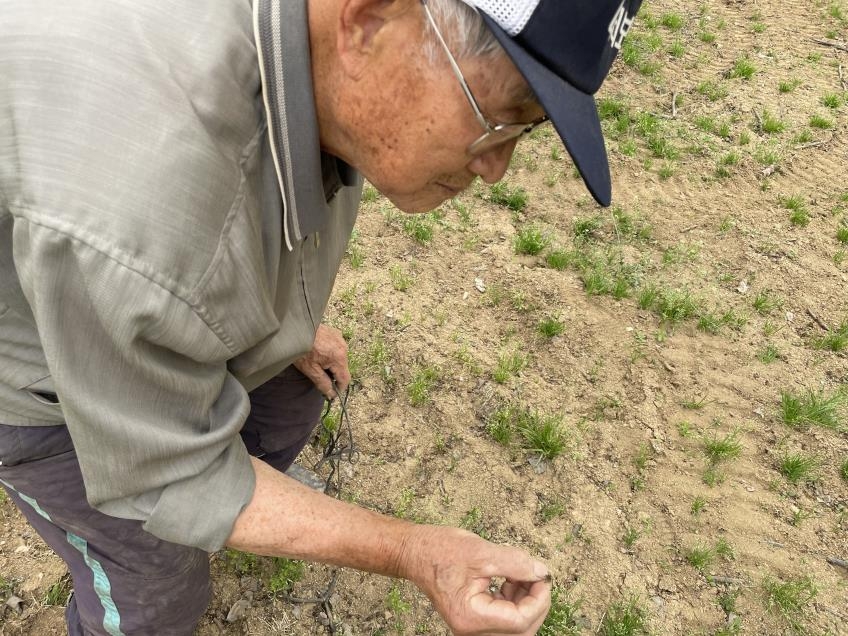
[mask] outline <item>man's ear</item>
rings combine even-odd
[[[419,0],[340,0],[340,9],[337,30],[337,43],[339,58],[347,74],[355,78],[360,76],[369,60],[380,51],[383,36],[388,26],[393,26],[394,21],[407,13],[421,1]]]

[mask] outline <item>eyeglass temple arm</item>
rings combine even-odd
[[[459,67],[454,57],[441,34],[429,9],[427,0],[421,0],[424,10],[437,38],[445,52],[452,67],[468,100],[471,105],[476,117],[481,125],[488,131],[492,131],[492,127],[481,112]]]

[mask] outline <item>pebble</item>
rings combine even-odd
[[[6,601],[5,605],[13,610],[19,614],[21,614],[23,611],[24,600],[19,597],[15,595],[11,595]]]
[[[227,623],[232,623],[242,619],[246,616],[247,611],[250,607],[250,602],[243,598],[235,602],[228,612],[226,619]]]

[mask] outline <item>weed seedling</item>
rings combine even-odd
[[[523,445],[526,450],[539,455],[546,460],[552,460],[562,454],[567,447],[568,437],[562,425],[562,418],[554,415],[546,416],[530,412],[522,414],[516,427],[523,440]]]
[[[731,560],[735,558],[735,554],[733,548],[724,537],[718,539],[715,545],[714,550],[715,555],[726,560]]]
[[[839,411],[846,402],[847,393],[837,392],[826,396],[824,392],[807,391],[804,395],[798,395],[788,391],[781,391],[781,411],[783,422],[794,429],[812,425],[816,425],[832,429],[838,429],[842,426],[839,419]]]
[[[703,409],[705,405],[709,403],[709,401],[706,394],[700,397],[694,397],[688,400],[683,401],[681,404],[685,409],[694,410],[699,410]]]
[[[513,422],[514,416],[512,407],[503,407],[492,414],[486,424],[486,430],[493,439],[502,445],[507,446],[511,443],[514,432],[514,427]]]
[[[723,438],[719,438],[714,435],[708,439],[704,439],[704,452],[710,464],[714,466],[721,462],[725,462],[740,456],[742,451],[742,444],[738,439],[739,431],[737,430],[730,433]]]
[[[435,223],[432,216],[428,215],[411,215],[402,219],[401,224],[404,233],[422,245],[426,245],[432,241]]]
[[[814,115],[810,117],[809,124],[812,129],[813,128],[823,130],[829,129],[833,127],[833,121],[823,116],[819,115]]]
[[[49,606],[58,606],[63,607],[67,605],[70,595],[72,587],[70,576],[66,574],[49,587],[45,595],[43,603]]]
[[[258,569],[258,557],[254,554],[230,549],[225,550],[225,561],[227,568],[243,576],[247,576],[254,575]]]
[[[768,364],[780,358],[780,354],[777,348],[772,344],[767,344],[763,349],[758,352],[756,356],[758,360],[765,364]]]
[[[575,238],[579,240],[584,241],[594,238],[597,231],[601,228],[602,222],[600,217],[596,216],[574,219],[573,231]]]
[[[565,325],[562,321],[555,317],[549,317],[542,320],[539,324],[539,333],[546,338],[552,338],[562,334],[565,329]]]
[[[654,305],[659,295],[659,291],[654,285],[647,285],[640,290],[637,299],[637,304],[640,309],[645,310],[651,309]]]
[[[792,516],[788,523],[794,527],[799,527],[803,521],[811,517],[811,513],[805,511],[799,508],[797,508],[792,511]]]
[[[707,501],[705,497],[701,496],[696,496],[691,505],[690,510],[690,514],[695,517],[699,516],[706,506]]]
[[[438,368],[431,366],[427,366],[418,370],[415,374],[408,388],[408,395],[412,406],[419,406],[429,402],[431,398],[430,394],[432,389],[438,380],[440,375]]]
[[[746,56],[742,56],[736,60],[733,67],[728,73],[728,77],[746,80],[750,79],[757,70],[750,58]]]
[[[839,473],[843,480],[848,481],[848,459],[846,459],[841,465],[839,469]]]
[[[836,237],[839,242],[843,244],[848,244],[848,226],[843,225],[837,229]]]
[[[531,227],[522,228],[515,237],[513,246],[516,254],[525,255],[537,255],[550,243],[550,239],[539,228],[531,226]]]
[[[825,94],[821,99],[821,103],[826,107],[832,109],[837,109],[841,106],[842,100],[841,96],[837,94]]]
[[[390,612],[397,618],[400,616],[409,612],[411,608],[409,603],[404,600],[402,592],[398,583],[394,583],[391,587],[387,595],[386,601],[386,605]],[[397,625],[401,625],[399,621]]]
[[[846,320],[836,329],[832,330],[820,338],[814,339],[813,344],[814,348],[824,350],[835,352],[840,352],[848,347],[848,320]]]
[[[655,302],[655,309],[659,315],[662,322],[671,327],[672,327],[697,314],[699,309],[699,303],[693,298],[688,290],[671,290],[660,293]]]
[[[491,186],[490,191],[490,200],[496,204],[507,208],[515,212],[521,212],[527,207],[527,192],[521,187],[511,188],[504,182],[500,182]]]
[[[542,499],[540,506],[539,515],[543,523],[547,523],[554,519],[564,515],[566,508],[565,503],[559,496],[552,499]]]
[[[708,486],[712,488],[719,484],[723,483],[724,479],[724,475],[717,467],[710,465],[705,471],[702,477],[703,482]]]
[[[393,288],[398,291],[405,292],[411,287],[414,279],[410,274],[405,273],[401,267],[397,265],[390,267],[389,273]]]
[[[662,26],[674,31],[679,30],[683,27],[683,18],[679,14],[672,12],[661,15],[660,22]]]
[[[280,593],[284,594],[289,592],[294,584],[303,578],[306,570],[305,562],[299,560],[295,560],[279,557],[273,558],[274,570],[267,584],[268,591],[273,595]]]
[[[638,529],[628,526],[622,538],[622,541],[628,549],[633,547],[636,541],[642,536],[642,532]]]
[[[782,93],[789,93],[794,91],[797,87],[801,85],[801,80],[794,78],[794,79],[781,81],[778,86],[779,92]]]
[[[481,509],[476,506],[468,510],[459,523],[459,527],[474,533],[482,538],[487,539],[489,538],[489,534],[487,531],[483,522],[483,515]]]
[[[708,80],[703,82],[698,85],[697,90],[700,94],[704,95],[709,101],[714,102],[725,98],[728,94],[728,89],[722,84]]]
[[[546,255],[545,260],[547,267],[560,271],[565,270],[573,262],[574,258],[573,254],[564,250],[559,249],[552,251]]]
[[[538,636],[578,636],[581,631],[577,619],[581,601],[571,599],[569,591],[558,585],[554,585],[551,591],[551,605],[547,617],[538,632]]]
[[[682,437],[686,438],[690,437],[694,434],[695,430],[693,426],[690,422],[686,421],[680,421],[677,425],[678,434]]]
[[[791,453],[783,456],[780,461],[779,466],[780,472],[793,484],[810,481],[814,478],[813,474],[818,465],[817,461],[814,457],[800,453]]]
[[[781,298],[773,294],[768,289],[757,293],[753,301],[753,308],[761,315],[770,315],[774,310],[779,309],[783,306],[783,302]]]
[[[768,111],[764,111],[759,121],[760,131],[768,135],[777,134],[783,132],[786,126],[784,122],[780,120]]]
[[[782,616],[796,633],[802,631],[802,622],[807,609],[810,604],[816,596],[818,591],[811,578],[807,577],[794,578],[787,581],[783,581],[767,577],[763,584],[767,609]]]
[[[631,597],[630,599],[612,604],[607,610],[600,625],[598,632],[601,636],[648,636],[649,632],[647,612],[635,597]]]
[[[502,384],[509,380],[511,377],[519,372],[526,366],[527,360],[524,356],[516,352],[514,353],[507,353],[499,355],[497,365],[492,374],[493,379],[500,384]]]
[[[707,546],[699,544],[689,550],[686,554],[686,559],[688,563],[697,569],[702,572],[711,565],[715,557],[715,553],[713,549]]]

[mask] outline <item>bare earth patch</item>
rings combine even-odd
[[[433,214],[405,217],[369,188],[327,319],[348,336],[355,382],[348,405],[358,451],[355,464],[344,467],[344,499],[413,520],[463,526],[488,538],[524,547],[551,564],[560,601],[546,634],[848,634],[848,210],[848,52],[828,44],[848,41],[848,3],[810,0],[715,0],[688,4],[659,0],[647,3],[599,100],[614,178],[614,209],[599,209],[589,198],[552,131],[539,130],[521,144],[501,186],[479,185]],[[331,632],[353,634],[443,634],[445,626],[413,585],[353,571],[340,572],[328,605],[292,604],[284,596],[314,597],[331,577],[327,568],[220,552],[212,557],[216,595],[198,634],[318,634]],[[0,552],[3,592],[24,599],[22,615],[7,606],[0,623],[2,634],[61,634],[63,595],[55,593],[65,571],[7,501],[1,507]],[[315,447],[301,460],[307,464],[319,457]]]

